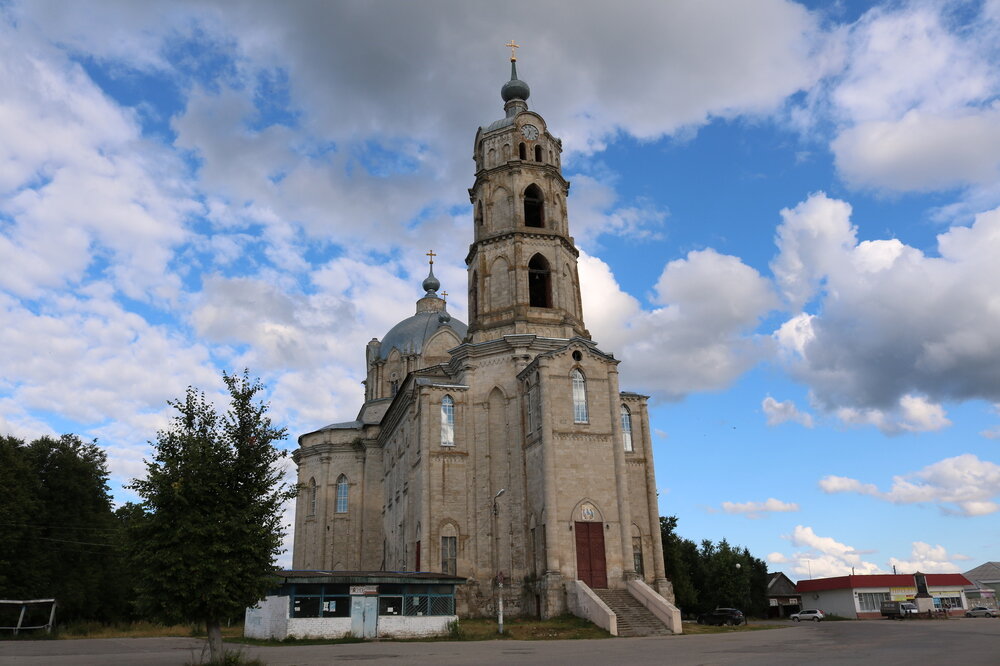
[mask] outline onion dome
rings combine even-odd
[[[527,100],[530,95],[530,89],[527,83],[518,79],[516,69],[516,63],[513,59],[511,62],[511,79],[503,85],[501,92],[501,96],[505,103],[515,99]]]

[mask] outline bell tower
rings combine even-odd
[[[561,140],[550,134],[542,116],[528,109],[529,86],[517,77],[514,49],[518,46],[511,41],[511,79],[500,89],[506,116],[477,131],[474,147],[475,181],[469,192],[474,212],[474,239],[466,258],[469,280],[469,324],[467,340],[478,343],[512,334],[532,334],[553,338],[591,337],[584,326],[577,263],[579,253],[569,232],[566,204],[570,183],[561,176]]]

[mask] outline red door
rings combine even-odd
[[[607,588],[607,578],[604,539],[603,523],[595,522],[575,522],[575,529],[578,578],[592,588]]]

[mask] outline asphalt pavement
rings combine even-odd
[[[574,666],[665,664],[672,666],[707,666],[722,665],[763,666],[876,663],[882,666],[947,663],[958,663],[964,666],[997,666],[1000,662],[1000,619],[958,618],[949,620],[892,622],[885,620],[785,624],[774,630],[662,637],[556,641],[378,642],[335,645],[261,647],[227,644],[227,649],[237,649],[272,666],[302,666],[361,663],[367,666],[426,664],[445,666],[472,664],[481,665],[570,664]],[[16,641],[0,641],[0,666],[177,666],[201,661],[205,641],[187,638],[152,638],[148,639],[112,639]]]

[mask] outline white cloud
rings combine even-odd
[[[876,564],[862,559],[863,552],[829,537],[818,536],[811,527],[798,525],[790,536],[782,537],[789,540],[794,547],[807,549],[791,556],[785,561],[795,563],[790,569],[799,577],[814,577],[818,578],[844,575],[852,573],[863,574],[873,574],[882,571]]]
[[[996,65],[995,45],[1000,37],[1000,23],[990,19],[985,6],[970,6],[967,19],[959,22],[945,5],[922,2],[908,2],[873,8],[851,27],[834,32],[836,62],[823,84],[810,92],[808,111],[814,124],[830,119],[839,127],[831,146],[839,172],[853,186],[898,191],[931,190],[962,186],[970,187],[970,198],[989,197],[994,207],[1000,200],[990,186],[1000,171],[1000,134],[997,130],[999,109],[992,102],[1000,90],[1000,70]]]
[[[1000,107],[957,116],[933,116],[914,110],[895,122],[879,121],[860,124],[841,133],[831,144],[837,167],[848,182],[854,185],[900,191],[938,189],[968,184],[991,184],[1000,176]]]
[[[911,556],[909,560],[898,559],[894,557],[889,558],[889,565],[898,573],[956,573],[962,571],[961,567],[951,560],[967,561],[969,557],[959,554],[949,554],[945,547],[940,545],[932,546],[924,542],[916,541],[913,545]]]
[[[969,559],[965,555],[949,552],[941,545],[934,546],[918,541],[913,542],[909,560],[889,556],[885,568],[862,558],[867,553],[831,538],[817,535],[811,527],[797,525],[791,535],[782,536],[796,548],[803,549],[789,555],[779,552],[769,553],[767,561],[775,564],[792,565],[787,568],[798,578],[818,578],[856,574],[862,575],[892,572],[894,565],[898,573],[948,573],[962,570],[955,562]]]
[[[795,512],[799,510],[799,505],[796,503],[789,503],[778,500],[774,498],[769,498],[763,502],[747,502],[743,503],[723,502],[722,507],[723,512],[730,514],[744,515],[748,518],[753,519],[757,519],[761,518],[763,514],[777,512]]]
[[[967,516],[989,515],[1000,510],[1000,505],[995,500],[1000,494],[1000,466],[967,453],[932,464],[917,472],[893,477],[893,483],[890,491],[879,491],[877,486],[846,477],[830,476],[824,477],[819,483],[821,489],[828,493],[851,492],[867,495],[898,504],[935,503],[946,512]]]
[[[649,311],[644,311],[628,324],[631,336],[620,354],[626,362],[623,368],[627,380],[668,399],[677,399],[692,391],[717,390],[725,387],[770,351],[768,341],[755,337],[753,331],[761,320],[777,303],[769,282],[736,257],[719,254],[713,250],[691,251],[686,258],[672,261],[665,267],[654,289],[653,300],[662,307]]]
[[[857,242],[848,205],[820,193],[782,214],[783,221],[778,230],[779,253],[771,265],[777,281],[791,306],[808,310],[795,313],[774,334],[791,375],[810,386],[815,406],[835,412],[847,423],[875,425],[888,432],[937,430],[950,424],[940,403],[950,400],[984,399],[996,401],[1000,393],[1000,312],[991,305],[995,297],[992,285],[1000,284],[1000,264],[993,259],[1000,250],[1000,208],[978,215],[971,227],[953,227],[938,236],[939,256],[929,256],[896,240]]]
[[[767,425],[774,426],[789,422],[796,422],[808,428],[813,428],[813,422],[812,415],[799,411],[793,401],[789,400],[778,402],[768,395],[762,402],[762,408],[767,418]]]

